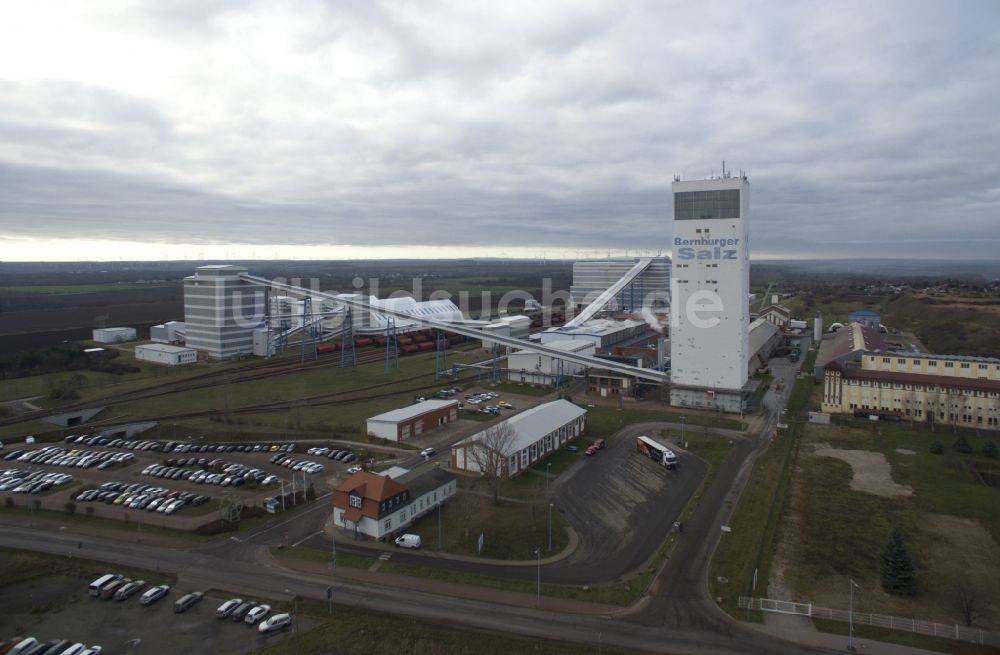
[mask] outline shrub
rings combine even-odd
[[[958,438],[954,444],[953,448],[957,452],[963,454],[971,454],[973,450],[972,446],[964,436]]]
[[[65,509],[67,513],[71,514],[75,514],[76,508],[76,503],[71,501],[67,501],[65,505]]]
[[[94,513],[94,507],[90,506],[87,506],[85,511],[88,518],[93,517]]]
[[[930,444],[929,449],[930,453],[934,454],[939,455],[944,453],[944,448],[943,444],[939,441],[935,441]]]
[[[982,449],[982,454],[989,458],[996,459],[1000,453],[998,453],[998,447],[994,441],[987,441],[984,445]]]
[[[14,507],[14,502],[13,498],[9,496],[5,498],[5,507],[10,508]]]

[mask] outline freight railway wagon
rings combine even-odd
[[[436,349],[436,340],[425,334],[418,333],[410,335],[401,335],[395,338],[400,353],[411,353]],[[374,337],[361,337],[354,340],[354,347],[358,349],[373,346],[381,349],[387,345],[387,339],[384,335]],[[319,345],[316,348],[317,353],[324,354],[333,353],[341,350],[342,344],[338,341]],[[448,334],[448,338],[444,339],[443,346],[448,348],[457,343],[461,343],[467,340],[464,335]]]

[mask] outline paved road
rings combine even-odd
[[[594,618],[582,620],[578,614],[542,609],[519,607],[354,582],[338,578],[332,582],[336,602],[358,608],[403,615],[430,621],[442,621],[474,628],[550,640],[594,646],[600,643],[618,648],[657,653],[710,653],[714,654],[761,653],[787,654],[833,652],[828,650],[806,648],[759,634],[735,624],[725,632],[694,629],[674,629],[641,621]],[[199,587],[230,590],[234,593],[277,598],[295,596],[324,601],[327,586],[331,581],[315,575],[290,571],[272,563],[253,564],[219,555],[116,542],[98,537],[83,537],[83,547],[78,549],[79,536],[7,526],[0,535],[0,545],[70,556],[76,553],[128,567],[169,569],[183,580],[196,582]]]

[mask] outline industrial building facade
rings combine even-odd
[[[513,351],[508,357],[509,380],[523,384],[548,385],[560,382],[563,377],[577,374],[586,368],[582,364],[561,360],[552,355],[529,349]],[[582,355],[592,356],[595,352],[595,344],[589,340],[562,340],[547,342],[547,346]]]
[[[573,281],[570,289],[571,301],[578,309],[589,304],[630,271],[640,258],[618,258],[602,260],[578,261],[573,264]],[[662,256],[652,258],[652,263],[631,285],[608,304],[607,309],[611,311],[634,311],[644,306],[645,301],[649,307],[666,307],[670,303],[669,284],[671,269],[671,258]]]
[[[410,406],[394,410],[367,419],[367,435],[398,442],[418,436],[428,431],[457,419],[458,401],[433,399],[420,402]]]
[[[582,433],[584,429],[586,410],[564,400],[557,400],[534,407],[454,444],[451,453],[451,467],[456,470],[481,472],[484,460],[498,462],[500,478],[511,479]],[[510,429],[510,437],[503,439],[500,453],[489,446],[493,439],[487,434],[492,430],[496,430],[500,425]],[[492,450],[492,454],[485,453]]]
[[[838,413],[871,412],[877,414],[887,414],[914,421],[997,430],[1000,426],[1000,358],[938,355],[907,352],[864,353],[860,361],[841,364],[833,360],[824,368],[822,411]]]
[[[242,280],[239,274],[248,272],[245,267],[230,265],[209,265],[196,268],[195,275],[184,278],[185,328],[186,346],[204,352],[212,359],[226,359],[251,354],[253,350],[253,331],[263,323],[264,315],[265,291],[261,286]]]
[[[673,257],[671,311],[671,405],[742,412],[751,394],[747,391],[749,352],[749,182],[743,175],[703,180],[674,182]]]

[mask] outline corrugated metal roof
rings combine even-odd
[[[586,410],[568,401],[560,399],[524,411],[495,425],[508,424],[513,429],[515,436],[510,447],[510,453],[519,451],[534,443],[541,437],[585,414]],[[461,444],[476,441],[488,430],[493,428],[489,428],[459,442]]]
[[[404,421],[415,418],[430,412],[452,406],[458,407],[458,400],[431,399],[420,402],[410,406],[389,411],[369,418],[368,421],[396,422]]]
[[[779,327],[760,317],[750,324],[748,338],[750,354],[752,356],[759,352],[762,347],[778,332]]]

